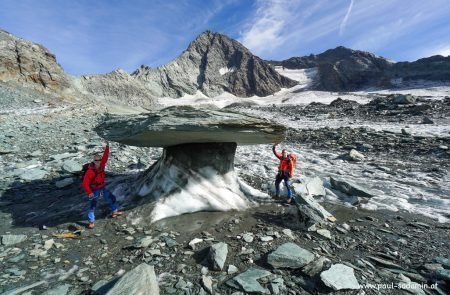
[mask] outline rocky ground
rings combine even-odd
[[[1,129],[0,138],[0,210],[2,242],[0,249],[0,293],[13,294],[79,294],[104,293],[126,272],[137,287],[144,278],[147,284],[157,283],[153,279],[131,271],[144,262],[154,266],[161,294],[242,294],[247,293],[288,294],[446,294],[449,290],[449,225],[428,217],[403,211],[368,210],[360,209],[366,198],[361,196],[352,206],[347,203],[323,202],[324,207],[336,217],[337,221],[309,231],[300,228],[296,206],[277,201],[243,212],[212,213],[208,212],[185,215],[160,221],[153,225],[138,227],[127,222],[126,218],[110,219],[106,205],[98,209],[99,220],[94,230],[84,229],[84,210],[86,203],[76,175],[82,163],[89,161],[93,153],[100,150],[104,143],[91,129],[101,121],[102,107],[60,106],[49,107],[47,111],[23,114],[6,112],[0,116]],[[431,192],[448,197],[448,187],[442,184],[448,177],[450,135],[422,136],[407,129],[397,132],[388,132],[365,127],[349,128],[290,128],[286,145],[299,146],[306,151],[314,150],[326,161],[351,163],[353,170],[366,170],[363,175],[367,177],[372,170],[382,170],[399,184],[418,172],[427,174]],[[439,102],[413,97],[400,102],[393,97],[380,97],[365,105],[339,100],[330,105],[312,104],[305,106],[234,107],[240,111],[265,113],[293,121],[308,117],[319,120],[328,117],[403,124],[427,123],[431,126],[448,120],[450,104],[448,99]],[[160,156],[161,149],[130,147],[113,143],[111,159],[108,166],[110,183],[120,190],[120,184],[132,179]],[[265,154],[250,160],[254,166],[267,167],[265,173],[256,173],[251,169],[245,169],[247,156],[257,153],[258,149],[244,148],[238,151],[236,163],[240,176],[256,188],[267,191],[273,175],[275,162],[265,163]],[[326,188],[341,197],[338,186]],[[449,209],[444,206],[440,214],[449,218]],[[339,159],[328,158],[328,153],[339,154]]]

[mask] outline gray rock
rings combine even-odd
[[[450,260],[449,258],[439,257],[441,256],[433,258],[433,262],[441,264],[444,268],[449,269],[450,269]]]
[[[320,196],[324,196],[327,194],[323,185],[323,181],[318,177],[304,177],[306,178],[302,179],[302,184],[294,183],[294,187],[295,191],[298,195]]]
[[[390,95],[389,97],[394,104],[412,104],[416,103],[416,98],[413,96],[409,94],[392,94],[394,95]]]
[[[273,240],[274,238],[270,236],[264,236],[260,237],[260,240],[263,242],[268,242]]]
[[[448,282],[450,282],[450,270],[448,269],[438,269],[440,270],[436,270],[435,273],[438,278],[444,280]]]
[[[299,221],[304,227],[308,228],[313,225],[321,223],[327,220],[332,221],[336,219],[314,199],[311,195],[307,194],[297,193],[302,191],[302,185],[294,182],[293,187],[296,194],[296,205],[298,209],[297,212]]]
[[[40,180],[46,177],[48,173],[47,171],[40,169],[33,169],[19,168],[21,169],[16,169],[13,173],[15,174],[22,179],[28,181]]]
[[[290,239],[295,240],[295,236],[293,235],[292,230],[288,229],[284,229],[283,228],[282,233],[290,238]]]
[[[350,160],[355,161],[361,161],[365,159],[365,156],[361,153],[353,149],[349,152],[349,156],[348,154]]]
[[[306,274],[310,277],[313,277],[318,274],[323,270],[326,265],[331,265],[331,261],[327,258],[322,256],[302,268],[302,272]]]
[[[336,264],[331,266],[331,268],[325,271],[320,274],[321,279],[325,285],[332,288],[336,291],[346,289],[360,289],[360,286],[354,274],[354,270],[346,265],[340,264]]]
[[[328,239],[331,239],[331,234],[329,230],[323,229],[318,229],[316,232],[320,235]]]
[[[72,286],[69,284],[63,284],[46,291],[41,295],[64,295],[68,294],[69,290]]]
[[[151,236],[147,236],[143,238],[142,238],[136,242],[133,246],[135,248],[146,248],[151,245],[154,241],[152,237]]]
[[[295,269],[300,268],[306,265],[314,260],[314,254],[307,250],[302,248],[294,243],[285,243],[279,247],[273,252],[268,255],[268,263],[275,268],[288,268]]]
[[[206,291],[210,294],[213,294],[212,278],[209,276],[202,275],[202,285]]]
[[[228,245],[225,243],[221,242],[213,245],[210,247],[209,252],[207,258],[208,263],[211,270],[221,271],[224,267],[228,252]]]
[[[232,265],[229,265],[228,267],[227,274],[230,275],[238,272],[239,270],[236,266]]]
[[[349,195],[351,195],[370,198],[374,196],[371,192],[351,182],[344,180],[332,177],[330,177],[330,181],[331,185],[333,188]]]
[[[423,118],[421,123],[424,124],[434,124],[434,121],[427,117],[425,117]]]
[[[26,274],[26,271],[25,270],[21,270],[15,267],[13,268],[5,269],[5,272],[12,275],[17,276],[22,276]]]
[[[249,243],[253,242],[254,238],[252,233],[244,233],[242,237],[245,242]]]
[[[55,186],[58,188],[63,188],[68,186],[74,183],[74,182],[73,178],[66,178],[55,182]]]
[[[238,275],[227,282],[227,284],[240,290],[244,292],[262,294],[266,293],[266,289],[262,287],[258,280],[267,276],[271,275],[271,272],[261,269],[251,268],[244,272]]]
[[[128,145],[154,147],[165,147],[191,143],[209,143],[232,142],[239,144],[254,144],[278,142],[284,139],[286,127],[266,120],[242,114],[215,110],[197,109],[192,107],[185,106],[181,107],[171,107],[152,113],[138,115],[120,116],[109,116],[103,123],[96,127],[97,134],[106,139]]]
[[[24,235],[2,235],[2,245],[8,246],[17,244],[22,242],[26,240],[28,236]]]
[[[137,294],[148,295],[159,295],[159,290],[158,281],[154,270],[154,266],[151,266],[145,263],[142,263],[130,271],[124,274],[117,282],[112,289],[108,291],[107,295]]]
[[[378,264],[383,265],[385,267],[397,269],[404,269],[399,265],[385,259],[383,259],[378,257],[370,256],[366,256],[370,259],[374,261]]]
[[[78,160],[67,160],[63,162],[62,169],[67,172],[72,173],[76,173],[81,171],[82,167],[83,164]]]

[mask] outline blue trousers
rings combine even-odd
[[[289,200],[291,197],[292,199],[292,192],[290,187],[290,183],[289,176],[287,171],[279,171],[281,172],[277,173],[275,180],[276,196],[279,197],[280,189],[280,184],[283,179],[285,184],[287,191]]]
[[[116,212],[118,209],[116,198],[111,192],[104,187],[93,191],[94,195],[94,197],[93,198],[89,200],[88,217],[89,222],[94,222],[95,220],[95,211],[97,204],[99,198],[103,196],[103,197],[107,199],[110,205],[112,212]]]

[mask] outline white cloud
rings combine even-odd
[[[285,38],[283,33],[290,18],[292,19],[291,8],[299,3],[299,1],[279,0],[259,0],[257,3],[257,8],[255,16],[245,27],[241,35],[240,41],[251,50],[258,54],[270,52],[282,44]]]
[[[339,34],[342,35],[344,31],[348,21],[348,19],[350,15],[352,8],[353,8],[354,0],[351,0],[349,7],[345,16],[341,23],[340,27]]]

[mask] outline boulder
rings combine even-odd
[[[154,270],[154,266],[151,266],[145,263],[142,263],[130,271],[126,273],[115,283],[114,287],[108,291],[107,295],[137,294],[146,295],[159,295],[159,290],[158,281]]]
[[[343,264],[336,264],[331,266],[331,268],[325,271],[320,274],[321,279],[325,285],[331,288],[336,291],[346,289],[360,289],[360,286],[354,274],[354,270],[350,267]]]
[[[79,160],[75,160],[71,159],[72,160],[67,160],[63,162],[62,169],[67,172],[72,173],[76,173],[81,171],[83,163],[82,164]]]
[[[330,177],[330,181],[332,188],[347,194],[361,197],[365,197],[370,198],[374,196],[371,192],[351,182],[333,177]]]
[[[295,269],[303,267],[309,263],[314,260],[314,254],[307,250],[302,248],[294,243],[285,243],[279,247],[273,252],[268,255],[267,261],[272,267],[277,268],[286,268]]]
[[[28,181],[40,180],[46,177],[48,173],[47,171],[40,169],[31,169],[19,168],[15,173],[22,179]]]
[[[220,271],[222,270],[225,264],[228,252],[228,245],[225,243],[221,242],[213,245],[210,247],[209,252],[207,258],[208,263],[211,270]]]
[[[310,190],[314,193],[323,193],[318,189],[319,185],[317,180],[314,180],[312,188],[308,184],[307,182],[306,186],[302,184],[294,183],[293,188],[296,193],[295,199],[296,199],[297,212],[299,221],[301,227],[308,228],[316,224],[322,223],[328,220],[333,221],[335,220],[334,216],[330,213],[324,208],[310,195],[309,195]],[[308,193],[308,194],[304,194],[305,191]],[[305,186],[308,189],[305,190]]]
[[[267,276],[271,275],[271,272],[261,269],[251,268],[246,271],[236,276],[227,282],[227,285],[248,293],[265,294],[266,289],[262,287],[258,280]]]
[[[229,111],[198,109],[187,106],[181,107],[170,107],[154,113],[148,113],[139,115],[119,116],[110,115],[106,120],[95,129],[101,137],[127,145],[151,147],[166,147],[192,143],[220,143],[257,144],[278,142],[284,139],[286,131],[286,127],[271,122],[267,120]]]

